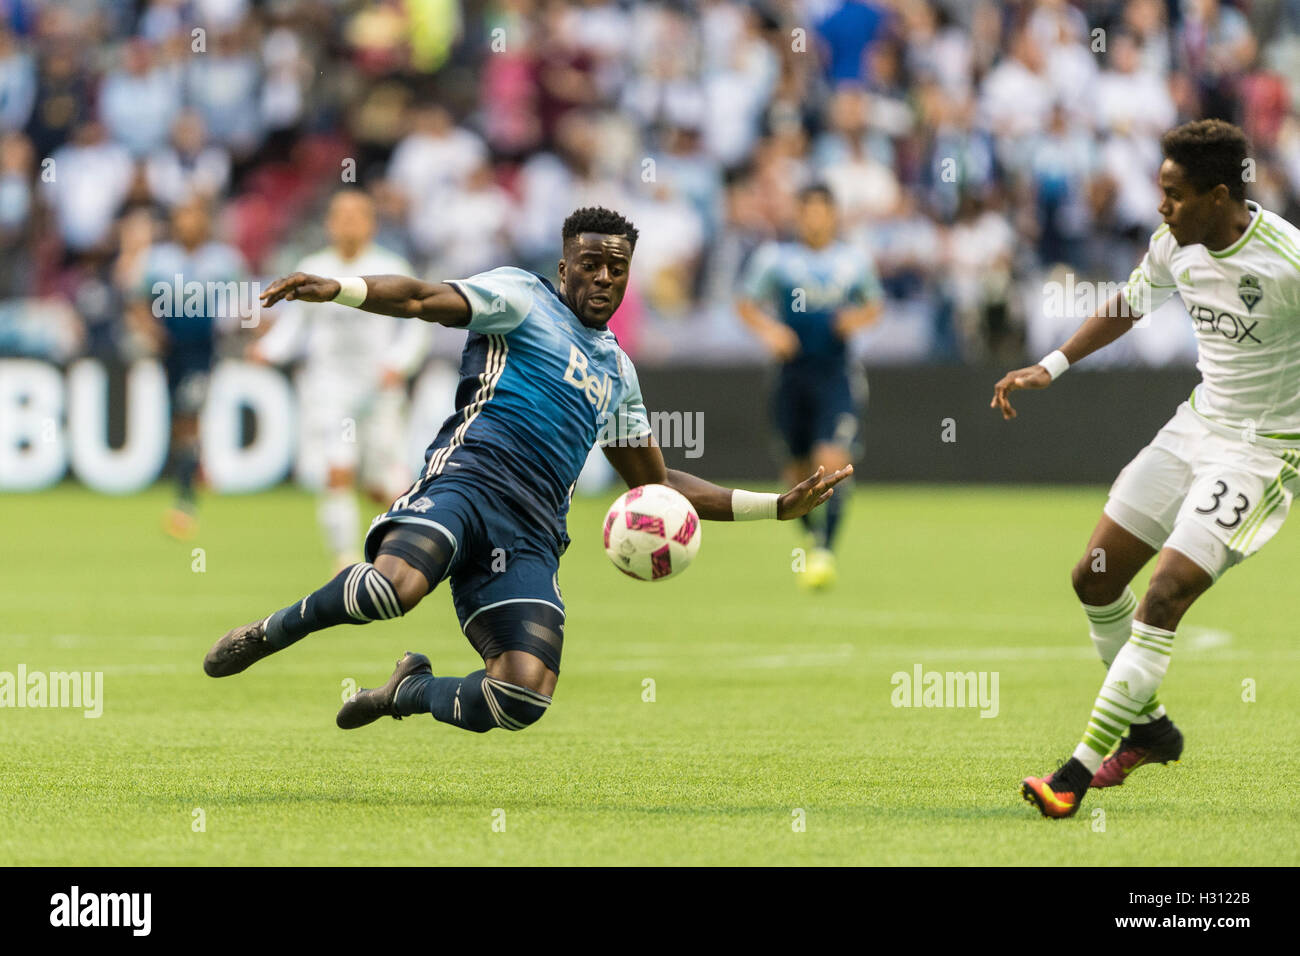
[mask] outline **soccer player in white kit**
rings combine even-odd
[[[301,437],[323,457],[328,471],[317,514],[337,568],[360,561],[361,530],[356,491],[359,481],[375,499],[387,501],[411,479],[404,457],[403,414],[405,380],[421,365],[429,350],[429,327],[381,315],[357,316],[357,310],[334,304],[313,305],[310,309],[292,301],[249,353],[254,360],[279,364],[304,356],[301,420]],[[326,224],[331,246],[304,258],[295,269],[314,274],[409,274],[413,270],[403,257],[374,244],[375,212],[371,197],[358,189],[337,192],[330,203]]]
[[[1121,295],[1085,322],[1063,346],[1033,366],[1011,372],[997,383],[992,403],[1008,419],[1016,417],[1007,396],[1012,390],[1045,388],[1071,364],[1111,342],[1174,294],[1180,295],[1194,323],[1202,381],[1151,442],[1116,478],[1101,518],[1072,577],[1088,618],[1092,639],[1108,671],[1082,739],[1070,759],[1051,775],[1025,778],[1020,792],[1048,818],[1074,815],[1088,789],[1120,785],[1131,771],[1147,763],[1177,761],[1184,741],[1156,696],[1173,654],[1175,632],[1186,610],[1227,570],[1262,548],[1283,525],[1300,478],[1300,229],[1245,198],[1248,143],[1240,129],[1220,120],[1202,120],[1174,128],[1162,138],[1160,225]],[[1128,584],[1153,555],[1159,556],[1145,595],[1138,601]]]

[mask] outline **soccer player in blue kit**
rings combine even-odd
[[[338,302],[372,312],[468,328],[455,409],[430,445],[420,477],[372,524],[365,541],[365,560],[345,569],[323,587],[265,618],[229,632],[209,650],[203,666],[211,677],[229,676],[325,627],[390,619],[406,614],[446,577],[464,634],[484,660],[484,668],[464,677],[434,677],[428,657],[407,652],[385,686],[359,691],[343,704],[336,721],[344,730],[423,712],[468,731],[520,730],[538,720],[550,704],[559,673],[565,614],[557,577],[560,556],[569,544],[564,522],[574,484],[593,444],[598,440],[611,464],[630,487],[662,482],[686,496],[703,520],[797,519],[831,498],[834,487],[853,470],[818,471],[780,496],[728,489],[667,467],[651,432],[635,370],[606,324],[623,299],[638,231],[618,213],[597,207],[575,210],[563,223],[558,289],[536,274],[506,266],[465,279],[434,283],[399,276],[325,277],[296,273],[276,281],[263,294],[263,301]]]
[[[797,218],[798,242],[768,242],[755,251],[747,268],[737,310],[744,322],[782,364],[773,400],[773,415],[790,457],[784,474],[790,482],[817,466],[832,474],[850,466],[858,434],[860,404],[850,366],[847,342],[854,333],[875,321],[880,313],[883,293],[867,253],[837,239],[838,221],[833,195],[827,185],[813,184],[800,191]],[[802,521],[814,544],[799,583],[815,588],[827,587],[836,578],[832,547],[847,499],[848,485],[816,517],[805,516]]]
[[[247,274],[243,257],[235,248],[212,237],[212,210],[206,198],[193,196],[174,207],[171,214],[172,240],[151,247],[135,297],[129,306],[128,321],[162,357],[168,385],[171,431],[169,455],[176,486],[176,501],[163,518],[165,532],[178,539],[190,539],[198,532],[196,490],[200,465],[199,416],[207,394],[209,378],[217,356],[216,336],[233,328],[239,296],[225,295],[225,304],[211,293],[193,298],[176,287],[174,296],[161,297],[160,290],[191,282],[211,290],[213,283],[230,289]]]

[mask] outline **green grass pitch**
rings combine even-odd
[[[373,687],[406,648],[430,654],[437,674],[463,674],[479,667],[441,588],[404,620],[322,632],[235,678],[212,681],[201,672],[202,655],[224,631],[300,598],[329,575],[309,495],[292,490],[205,500],[199,539],[181,545],[160,534],[165,491],[108,499],[69,485],[44,494],[0,498],[6,544],[0,553],[0,671],[103,671],[105,702],[98,720],[69,709],[0,709],[0,863],[74,865],[371,864],[1300,864],[1300,814],[1290,792],[1300,770],[1300,662],[1296,610],[1300,530],[1288,527],[1255,558],[1228,574],[1187,616],[1162,696],[1189,741],[1181,765],[1139,770],[1125,787],[1090,795],[1075,819],[1046,822],[1017,794],[1020,777],[1050,769],[1075,746],[1102,675],[1067,578],[1105,499],[1101,488],[860,487],[842,535],[839,587],[825,595],[800,592],[791,573],[793,524],[705,524],[701,556],[681,579],[642,585],[614,572],[598,544],[605,500],[576,501],[560,580],[569,613],[562,675],[552,710],[526,732],[470,735],[421,717],[344,733],[333,724],[347,678]],[[975,709],[893,707],[891,674],[924,670],[999,673],[999,713],[986,719]]]

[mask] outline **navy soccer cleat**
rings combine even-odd
[[[258,621],[233,629],[212,646],[204,660],[204,670],[210,677],[224,677],[240,673],[256,662],[276,651],[267,641],[265,628],[266,618]]]
[[[338,713],[336,723],[342,729],[355,729],[371,723],[385,716],[401,719],[394,707],[396,695],[402,684],[409,677],[420,674],[432,674],[430,661],[426,656],[408,651],[397,663],[395,671],[382,687],[359,690],[348,699]]]

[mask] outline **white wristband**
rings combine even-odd
[[[335,277],[334,281],[340,283],[340,292],[333,298],[333,302],[352,307],[360,307],[368,295],[368,287],[364,277]]]
[[[1048,372],[1053,381],[1057,378],[1069,368],[1070,364],[1068,360],[1060,350],[1055,350],[1040,360],[1039,364],[1043,366]]]
[[[734,489],[731,500],[734,521],[768,519],[778,519],[778,507],[779,495],[774,493],[756,493],[739,489]]]

